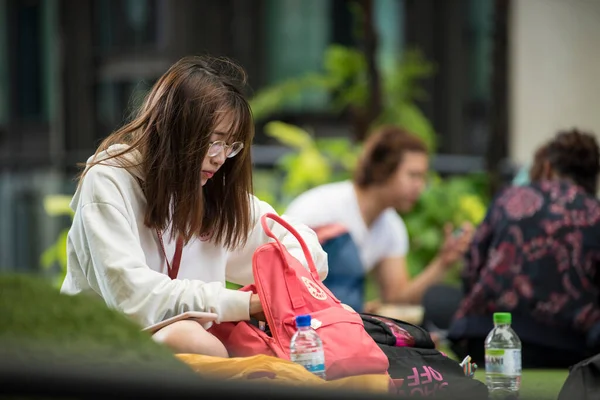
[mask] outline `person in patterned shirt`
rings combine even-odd
[[[530,173],[530,183],[522,186],[513,186],[506,189],[495,198],[485,218],[476,231],[467,255],[463,278],[464,296],[452,323],[448,336],[458,357],[469,355],[481,366],[484,361],[484,339],[493,327],[492,316],[494,312],[512,312],[512,327],[522,340],[523,347],[522,358],[523,368],[565,368],[599,351],[600,337],[600,275],[598,269],[600,258],[600,203],[596,197],[598,176],[600,171],[600,151],[595,136],[575,130],[560,132],[537,152]]]

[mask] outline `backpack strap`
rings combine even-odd
[[[285,247],[273,233],[267,223],[267,219],[271,219],[277,222],[293,234],[300,244],[304,255],[308,264],[310,274],[315,284],[338,304],[342,303],[333,294],[322,282],[319,276],[310,252],[302,236],[285,220],[276,214],[272,213],[266,213],[261,218],[261,222],[263,229],[267,235],[274,240],[283,258],[286,259],[286,255],[289,255]],[[294,270],[285,261],[286,269],[286,278],[285,283],[291,298],[294,309],[301,307],[305,304],[302,294],[303,290]]]
[[[283,255],[287,254],[284,247],[277,237],[272,232],[268,226],[267,219],[271,219],[277,222],[284,227],[291,233],[293,234],[300,244],[304,255],[308,263],[309,270],[315,280],[319,283],[320,279],[310,252],[302,237],[291,225],[278,215],[271,213],[266,213],[261,218],[261,222],[263,229],[267,235],[275,241]]]

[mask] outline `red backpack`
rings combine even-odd
[[[323,343],[327,379],[336,379],[349,376],[368,374],[386,374],[389,366],[388,358],[365,330],[361,316],[342,307],[341,303],[321,282],[309,251],[302,238],[293,227],[277,215],[269,213],[262,216],[261,221],[264,232],[275,241],[259,247],[253,255],[253,272],[255,284],[239,289],[258,293],[271,334],[248,321],[220,323],[214,325],[209,331],[222,341],[232,357],[240,357],[264,354],[290,360],[290,341],[296,331],[295,316],[309,313],[313,319],[311,325],[319,335]],[[290,254],[270,230],[266,222],[267,217],[282,225],[298,239],[308,263],[309,271]]]

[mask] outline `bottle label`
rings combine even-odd
[[[485,349],[485,364],[486,374],[509,376],[521,376],[521,349]]]
[[[309,372],[318,374],[325,372],[324,356],[324,352],[322,350],[309,353],[292,354],[291,361],[299,364],[305,367]]]

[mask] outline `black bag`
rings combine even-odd
[[[600,354],[599,354],[582,361],[569,368],[569,374],[558,396],[558,400],[585,400],[600,399]]]
[[[437,350],[428,332],[422,328],[406,322],[376,315],[363,313],[361,315],[366,330],[388,357],[390,366],[388,371],[396,386],[397,394],[402,397],[431,397],[441,399],[459,399],[488,400],[488,391],[486,385],[475,379],[466,376],[462,366],[457,362],[449,358]]]

